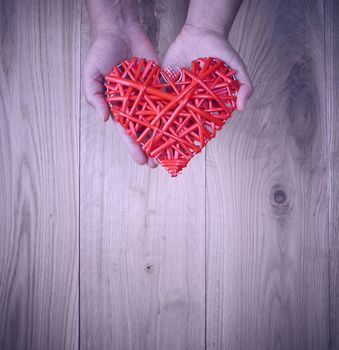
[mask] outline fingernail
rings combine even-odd
[[[157,166],[157,165],[154,160],[155,159],[149,158],[148,161],[148,166],[152,168],[156,168]]]
[[[98,114],[100,117],[101,118],[106,122],[109,118],[110,116],[110,114],[105,111],[99,111]]]
[[[238,111],[243,112],[246,110],[246,103],[244,103],[241,107],[241,104],[238,108]]]

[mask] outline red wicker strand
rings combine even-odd
[[[136,58],[122,61],[119,66],[114,66],[111,72],[105,78],[105,97],[115,121],[120,123],[126,131],[142,148],[149,157],[156,158],[161,165],[166,168],[171,176],[176,176],[188,163],[191,158],[200,151],[224,124],[236,107],[236,98],[240,83],[234,78],[235,71],[219,59],[208,57],[192,61],[191,67],[174,70],[169,67],[163,69],[152,61]]]

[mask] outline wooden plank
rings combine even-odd
[[[151,170],[134,164],[115,132],[111,121],[105,124],[96,118],[93,111],[82,100],[81,133],[81,284],[81,349],[204,349],[205,301],[205,252],[204,219],[205,199],[204,154],[200,155],[177,179],[170,179],[164,169]],[[147,31],[154,34],[152,40],[161,43],[167,35],[173,35],[172,30],[178,32],[180,28],[169,23],[175,9],[180,10],[180,2],[168,5],[164,2],[146,2],[147,7],[141,10]],[[82,44],[85,53],[89,46],[89,22],[84,8]],[[155,11],[159,17],[151,23],[161,26],[156,30],[147,26],[148,20]]]
[[[66,1],[1,1],[0,22],[1,43],[0,86],[0,238],[0,348],[5,350],[26,349],[74,349],[78,347],[78,158],[78,98],[80,71],[78,50],[79,44],[79,3]]]
[[[339,15],[339,5],[338,1],[325,1],[325,69],[326,85],[325,89],[326,101],[326,115],[327,131],[329,148],[328,152],[329,158],[329,184],[328,188],[329,200],[329,217],[330,233],[329,237],[330,243],[330,276],[329,294],[330,298],[330,342],[329,346],[330,350],[339,349],[339,247],[339,180],[338,176],[339,172],[339,110],[338,104],[339,98],[339,59],[339,24],[337,19]]]
[[[175,179],[169,178],[166,172],[158,170],[158,174],[152,173],[150,193],[158,210],[151,226],[151,230],[161,235],[165,243],[161,248],[160,281],[158,292],[159,300],[159,311],[157,337],[158,341],[156,349],[205,349],[205,343],[205,150],[191,160],[187,168]],[[186,18],[189,1],[176,0],[172,1],[158,1],[159,30],[158,53],[160,61],[179,32]]]
[[[256,91],[246,113],[234,117],[207,150],[207,261],[207,349],[327,349],[329,344],[328,215],[328,202],[327,189],[328,169],[325,108],[324,20],[323,1],[270,1],[259,0],[244,2],[232,31],[231,40],[246,62],[255,85]]]

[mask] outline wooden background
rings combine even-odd
[[[245,0],[231,32],[231,41],[239,51],[247,65],[256,89],[246,113],[235,115],[202,154],[198,155],[178,178],[172,180],[163,169],[151,170],[133,163],[114,131],[112,123],[103,123],[85,103],[81,88],[81,67],[90,44],[89,22],[85,5],[79,0],[1,1],[0,16],[0,302],[0,348],[5,350],[28,349],[146,349],[232,349],[289,349],[339,349],[339,106],[339,3],[335,0]],[[185,21],[188,1],[147,0],[141,2],[140,16],[161,58]]]

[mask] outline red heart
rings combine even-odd
[[[235,71],[218,58],[208,58],[200,58],[193,61],[190,68],[178,68],[177,72],[168,68],[163,69],[152,61],[136,58],[122,61],[119,66],[114,66],[112,72],[105,77],[105,97],[115,121],[119,122],[130,136],[138,143],[149,157],[156,158],[161,165],[165,167],[171,176],[176,176],[187,164],[192,157],[199,152],[224,124],[236,107],[236,96],[240,86],[234,75]]]

